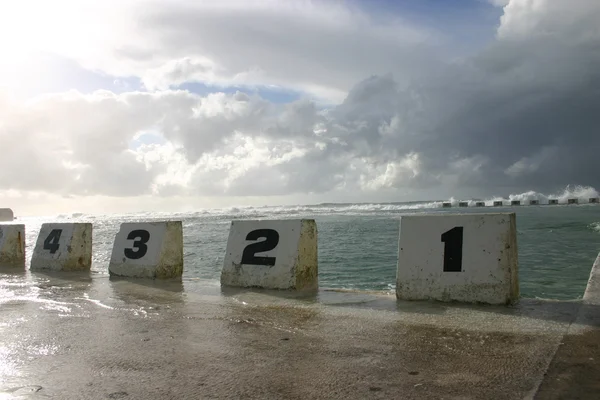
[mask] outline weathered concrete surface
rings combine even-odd
[[[471,303],[512,304],[519,300],[517,231],[516,226],[516,213],[424,214],[401,215],[396,280],[396,294],[398,299],[407,300],[423,300],[456,301]]]
[[[74,271],[81,271],[90,270],[92,263],[92,247],[93,223],[44,223],[40,229],[30,264],[30,269],[35,270]],[[46,240],[50,240],[50,246],[45,246]],[[53,232],[61,236],[51,236]]]
[[[220,280],[224,286],[237,287],[252,287],[270,289],[313,291],[318,290],[318,232],[316,223],[314,219],[285,219],[283,220],[233,220],[231,224]],[[252,257],[257,253],[261,255]]]
[[[535,399],[577,399],[600,398],[600,253],[592,269],[580,309],[574,322],[570,327],[554,357],[547,372],[546,377]]]
[[[4,224],[0,226],[0,270],[9,269],[25,269],[25,260],[26,256],[25,251],[25,224]]]
[[[278,292],[222,288],[191,281],[171,283],[147,280],[127,280],[70,273],[54,275],[30,273],[26,276],[0,274],[0,398],[57,399],[347,399],[532,399],[564,335],[579,309],[578,302],[549,302],[526,300],[511,308],[496,306],[461,306],[441,303],[397,302],[394,295],[322,291],[311,297]],[[582,384],[598,381],[597,376],[585,375]],[[595,347],[584,356],[600,359]],[[596,393],[589,391],[579,398],[597,398]]]
[[[109,267],[109,274],[118,277],[180,280],[183,273],[183,234],[182,221],[156,221],[148,222],[122,223],[114,241]],[[136,235],[142,230],[145,235]],[[133,235],[128,240],[129,234]]]

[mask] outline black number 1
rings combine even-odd
[[[59,240],[61,236],[62,232],[62,229],[53,229],[48,236],[44,241],[43,245],[43,249],[51,251],[50,252],[50,254],[55,254],[59,247]]]
[[[441,241],[444,242],[444,255],[443,272],[462,272],[462,259],[463,237],[463,227],[454,227],[441,235]]]
[[[127,237],[128,240],[134,240],[133,245],[134,248],[138,248],[135,252],[132,248],[125,248],[124,251],[125,256],[130,259],[139,259],[146,255],[148,248],[146,244],[150,238],[150,233],[146,230],[138,229],[140,230],[134,230],[129,233]]]
[[[270,229],[258,229],[248,233],[245,240],[256,240],[262,237],[266,238],[266,240],[248,245],[244,250],[242,255],[241,264],[274,266],[276,261],[276,257],[255,256],[256,253],[269,251],[273,249],[278,245],[279,239],[279,235],[277,231]]]

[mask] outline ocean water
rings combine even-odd
[[[519,277],[522,297],[566,300],[582,298],[591,267],[600,250],[600,206],[593,204],[567,205],[546,205],[548,197],[530,192],[503,199],[508,202],[514,199],[525,200],[536,198],[541,201],[541,206],[441,208],[441,202],[424,202],[381,204],[325,204],[306,206],[255,207],[233,208],[183,213],[146,213],[111,215],[85,215],[81,214],[20,218],[18,222],[26,224],[26,249],[29,262],[41,224],[45,222],[92,222],[94,226],[92,276],[100,279],[108,274],[108,265],[114,239],[121,222],[127,222],[175,219],[183,221],[184,235],[184,284],[191,282],[218,285],[231,221],[237,219],[262,219],[315,218],[319,234],[319,284],[321,288],[334,288],[394,293],[399,229],[399,216],[412,213],[445,213],[516,212],[517,220],[519,263]],[[566,197],[579,197],[584,201],[598,193],[588,190],[577,195],[570,192],[561,197],[561,203],[566,203]],[[186,289],[193,290],[197,285],[190,284]],[[485,204],[491,204],[495,199],[487,199]]]

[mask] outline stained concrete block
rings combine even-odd
[[[426,214],[402,216],[400,222],[399,248],[397,270],[396,294],[398,299],[411,300],[425,300],[456,301],[472,303],[508,304],[515,303],[519,298],[517,242],[515,213],[498,213],[496,214]]]
[[[117,276],[139,278],[166,279],[181,279],[183,271],[183,230],[181,221],[161,221],[157,222],[123,223],[115,238],[109,266],[110,275]]]
[[[295,220],[260,220],[232,221],[221,276],[221,283],[226,286],[247,287],[257,287],[271,289],[311,290],[318,288],[318,260],[317,229],[316,222],[311,219],[299,219]]]
[[[25,269],[25,225],[21,224],[6,224],[4,225],[0,225],[0,268],[14,268]]]
[[[45,223],[41,227],[34,250],[31,261],[30,270],[76,271],[90,270],[92,262],[92,232],[93,228],[91,223]]]

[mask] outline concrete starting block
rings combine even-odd
[[[494,207],[499,207],[503,206],[503,201],[494,201],[493,204]]]
[[[121,224],[120,229],[115,238],[109,266],[109,273],[113,276],[140,278],[165,279],[181,278],[183,271],[183,230],[181,221],[162,221],[158,222],[126,223]]]
[[[12,209],[8,208],[0,208],[0,221],[13,221],[14,219],[14,214]]]
[[[577,198],[571,198],[573,199],[568,199],[567,202],[569,204],[578,204],[579,202]]]
[[[539,205],[539,200],[530,200],[529,204],[532,205]]]
[[[449,202],[443,202],[442,206],[444,207],[442,208],[448,208],[452,207],[452,204]]]
[[[257,287],[271,289],[313,290],[318,288],[318,256],[317,227],[314,219],[300,219],[296,220],[260,220],[232,221],[230,229],[221,277],[221,285],[240,287]]]
[[[73,271],[79,271],[90,270],[92,262],[92,223],[45,223],[41,227],[34,250],[31,261],[30,270]]]
[[[517,240],[516,233],[516,213],[495,213],[491,214],[427,214],[402,216],[400,220],[399,248],[397,270],[396,295],[398,299],[409,300],[425,300],[456,301],[472,303],[507,304],[515,303],[519,297]]]
[[[8,224],[6,225],[0,225],[0,268],[18,268],[25,269],[25,225],[21,224]]]
[[[459,202],[459,207],[468,207],[468,202]]]
[[[551,205],[557,205],[559,204],[558,199],[550,199],[548,204]]]
[[[475,205],[477,206],[475,207],[483,207],[485,206],[485,202],[481,201],[477,201]]]
[[[511,202],[511,206],[517,206],[521,205],[521,202],[518,200],[512,200]]]
[[[589,203],[597,203],[595,204],[599,203],[599,198],[590,198],[589,201]]]

